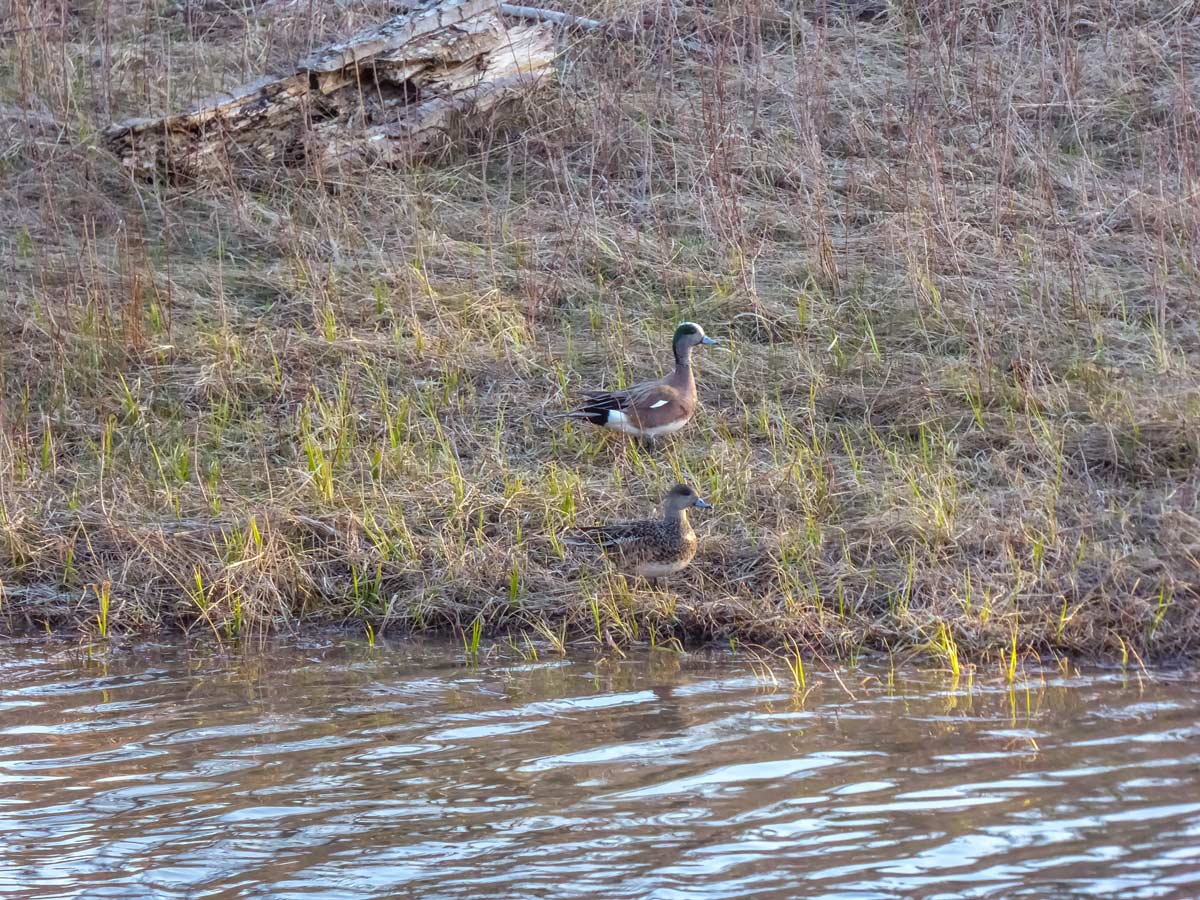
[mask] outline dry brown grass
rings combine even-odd
[[[405,171],[279,172],[203,185],[134,185],[95,142],[97,130],[116,117],[172,110],[383,14],[368,3],[161,4],[116,0],[90,6],[34,0],[0,17],[0,251],[6,284],[0,329],[0,613],[8,628],[74,626],[111,632],[170,624],[210,628],[221,637],[309,621],[361,621],[397,629],[490,627],[610,641],[735,638],[853,654],[863,647],[918,648],[950,663],[1020,651],[1101,657],[1194,655],[1200,644],[1200,11],[1182,2],[893,2],[886,21],[858,22],[831,4],[579,2],[572,10],[638,25],[644,41],[581,40],[566,51],[560,83],[439,159]],[[617,439],[546,420],[578,387],[641,377],[665,365],[669,331],[685,317],[732,341],[734,353],[700,360],[703,411],[694,426],[654,457]],[[559,537],[576,521],[641,513],[676,477],[690,478],[718,508],[701,524],[702,552],[684,582],[666,592],[626,584],[565,555]],[[710,49],[690,56],[671,42],[679,34]]]

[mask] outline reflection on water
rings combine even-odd
[[[168,644],[111,652],[103,664],[61,647],[16,642],[0,650],[0,898],[154,898],[613,897],[1003,898],[1200,897],[1200,687],[1184,675],[1045,674],[1012,691],[1004,684],[952,685],[940,676],[914,672],[895,682],[869,669],[811,678],[806,700],[758,680],[744,659],[655,653],[625,661],[585,659],[463,668],[453,648],[414,644],[370,650],[333,641],[230,656]]]

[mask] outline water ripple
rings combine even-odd
[[[622,661],[577,659],[463,668],[459,649],[417,644],[386,650],[313,642],[224,657],[164,643],[118,652],[99,662],[53,645],[23,644],[0,652],[0,898],[317,898],[632,897],[1013,898],[1017,897],[1200,897],[1200,687],[1185,677],[1131,679],[1116,671],[1056,673],[1018,685],[977,682],[969,690],[931,675],[827,678],[812,674],[805,700],[760,681],[737,659],[656,654]]]

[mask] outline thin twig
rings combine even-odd
[[[635,29],[625,24],[611,23],[554,10],[506,3],[500,3],[500,10],[503,15],[523,20],[552,23],[570,31],[582,31],[587,32],[602,31],[622,39],[632,39],[636,34]],[[704,53],[706,48],[698,41],[675,37],[671,44],[687,53]]]
[[[502,14],[512,17],[531,21],[546,22],[558,25],[569,30],[582,30],[586,31],[601,30],[613,30],[613,26],[601,21],[564,12],[514,4],[502,3],[499,8]]]

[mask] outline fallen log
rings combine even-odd
[[[440,143],[464,120],[478,118],[524,92],[550,70],[556,54],[552,24],[508,25],[502,22],[498,0],[423,0],[411,10],[319,50],[284,74],[263,77],[203,102],[183,114],[118,122],[105,129],[104,138],[130,171],[146,177],[162,171],[172,176],[193,177],[211,172],[304,164],[320,167],[351,161],[401,162]]]

